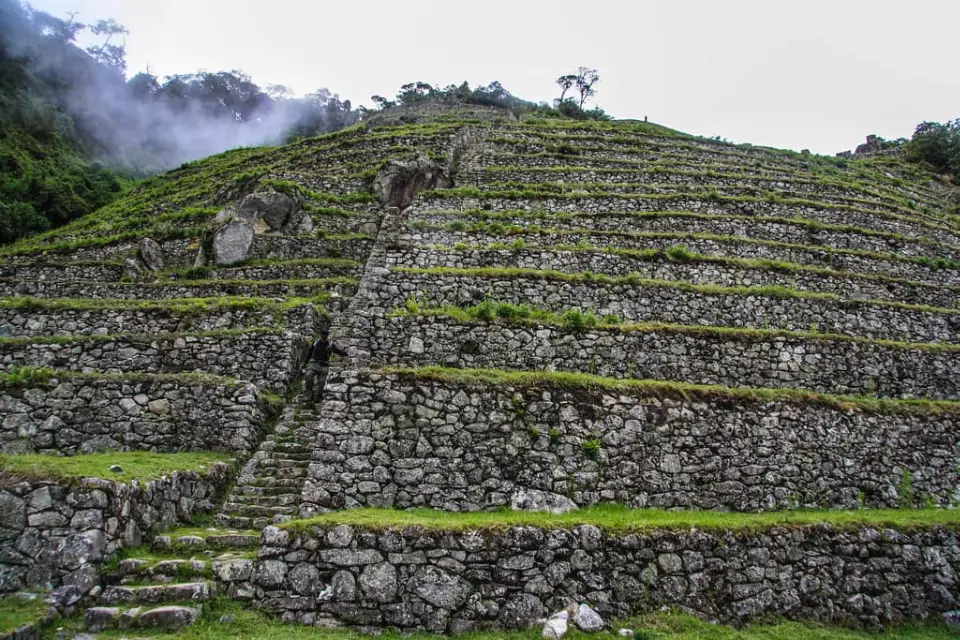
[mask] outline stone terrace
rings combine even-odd
[[[960,503],[960,218],[939,189],[896,161],[831,159],[701,140],[642,123],[519,122],[477,108],[398,127],[385,121],[276,149],[232,151],[147,181],[125,200],[57,230],[0,251],[0,452],[74,455],[99,450],[214,450],[237,455],[235,483],[221,495],[213,529],[158,535],[149,559],[129,555],[118,567],[77,584],[71,573],[16,570],[10,588],[75,587],[92,630],[123,624],[126,606],[226,596],[264,607],[291,622],[448,631],[525,626],[573,598],[609,616],[673,604],[721,620],[747,621],[767,614],[873,626],[938,614],[959,605],[957,527],[948,510]],[[407,528],[376,520],[337,524],[340,510],[363,507],[488,513],[532,501],[564,509],[607,506],[688,510],[686,524],[636,533],[607,529],[595,509],[570,512],[563,523],[457,531],[426,516]],[[909,528],[851,524],[697,530],[697,519],[728,513],[834,509],[834,521],[881,508],[910,510],[926,505],[940,524]],[[312,337],[327,326],[348,357],[334,360],[320,405],[298,393],[300,370]],[[0,548],[60,534],[30,526],[32,484],[0,496],[24,508],[24,520],[0,520]]]

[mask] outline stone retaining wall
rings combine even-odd
[[[392,252],[387,257],[387,267],[446,268],[476,268],[491,267],[551,270],[578,274],[588,272],[612,276],[636,274],[639,278],[728,287],[778,286],[797,290],[834,294],[846,299],[881,300],[954,308],[960,306],[960,287],[893,281],[879,277],[875,279],[842,274],[831,275],[798,271],[743,267],[721,263],[673,261],[662,255],[652,259],[594,251],[504,250],[455,250],[439,251],[414,247]]]
[[[670,287],[599,284],[595,282],[568,282],[524,277],[490,278],[466,276],[443,276],[395,272],[390,274],[376,293],[380,304],[386,311],[403,306],[411,297],[436,306],[448,305],[470,306],[489,298],[497,301],[531,305],[553,311],[565,312],[570,309],[591,310],[601,316],[612,314],[627,322],[660,322],[664,323],[795,330],[810,330],[847,335],[914,342],[960,342],[960,313],[936,313],[885,305],[815,299],[733,294],[710,294]]]
[[[108,450],[148,450],[162,452],[193,451],[223,451],[242,455],[251,452],[261,441],[269,409],[252,384],[186,376],[141,376],[127,379],[122,377],[74,376],[20,386],[7,385],[0,387],[0,451],[7,453],[36,453],[67,455]]]
[[[27,296],[43,298],[111,299],[134,300],[166,300],[178,298],[209,298],[229,296],[264,297],[280,298],[289,297],[315,297],[331,291],[337,291],[341,299],[353,295],[355,284],[332,284],[291,281],[287,282],[266,282],[252,283],[227,281],[195,283],[103,283],[78,281],[64,282],[25,281],[19,280],[0,280],[0,296]]]
[[[707,214],[748,215],[808,219],[836,225],[848,225],[891,232],[911,238],[927,237],[946,244],[960,244],[960,233],[924,226],[917,222],[837,207],[779,203],[763,201],[712,201],[706,198],[674,197],[653,198],[594,195],[587,197],[572,197],[558,198],[545,196],[532,198],[494,197],[481,198],[446,196],[441,192],[434,195],[419,195],[416,206],[420,210],[468,210],[481,207],[494,211],[523,210],[557,213],[603,213],[681,210]]]
[[[620,331],[616,329],[589,329],[578,331],[543,325],[466,323],[442,316],[375,317],[369,343],[372,365],[435,366],[585,373],[618,378],[655,379],[739,387],[798,388],[833,394],[874,395],[881,397],[922,397],[932,399],[960,399],[960,351],[939,352],[930,350],[898,348],[878,343],[837,340],[817,340],[795,337],[717,335],[705,333],[687,334],[668,331]]]
[[[567,495],[580,505],[615,502],[641,507],[753,510],[799,506],[895,506],[912,499],[946,504],[960,501],[960,415],[919,411],[888,414],[825,406],[812,401],[757,401],[722,395],[685,399],[666,391],[619,391],[560,386],[525,387],[434,381],[405,374],[359,374],[348,370],[329,377],[308,480],[303,489],[301,510],[362,506],[427,507],[449,510],[471,510],[504,507],[517,488],[531,488]]]
[[[229,482],[229,467],[221,462],[204,472],[178,472],[144,484],[134,482],[129,484],[93,478],[73,481],[29,480],[0,476],[0,593],[22,590],[50,589],[65,585],[74,585],[82,595],[99,583],[98,564],[119,548],[139,546],[147,533],[190,522],[194,516],[211,511]]]
[[[87,309],[53,308],[0,308],[0,337],[47,337],[57,335],[78,336],[128,334],[158,334],[189,331],[237,330],[280,326],[295,333],[313,335],[328,323],[327,316],[319,314],[311,304],[292,308],[271,308],[213,307],[209,310],[183,312],[173,308],[124,309],[120,308]]]
[[[290,259],[322,258],[326,257],[351,259],[365,262],[373,241],[367,238],[349,239],[334,239],[317,236],[304,235],[300,236],[257,235],[250,252],[249,259],[283,258]]]
[[[461,217],[448,213],[414,210],[410,216],[411,222],[421,221],[434,224],[445,225],[456,220],[462,220],[468,225],[473,222],[499,223],[504,226],[537,227],[559,230],[580,230],[665,233],[708,233],[810,245],[830,246],[840,248],[892,253],[916,257],[941,257],[953,260],[960,260],[960,247],[923,241],[909,238],[816,228],[796,223],[716,217],[701,218],[678,215],[647,217],[622,213],[572,213],[567,215],[546,217],[518,216],[492,218],[466,213]]]
[[[877,274],[943,286],[960,286],[960,269],[938,268],[919,263],[878,257],[837,253],[829,249],[782,246],[739,241],[686,237],[654,237],[593,233],[532,233],[499,235],[431,229],[417,231],[402,237],[401,243],[407,245],[441,245],[452,247],[460,243],[485,247],[495,243],[509,243],[519,240],[523,242],[528,250],[535,248],[550,249],[559,245],[572,245],[583,244],[604,249],[615,248],[639,250],[655,249],[664,251],[671,247],[682,246],[689,251],[709,256],[776,260],[857,273]]]
[[[281,614],[285,620],[314,624],[333,619],[361,628],[392,627],[454,633],[486,628],[524,629],[572,602],[587,602],[608,620],[667,606],[684,608],[706,618],[739,623],[768,616],[875,627],[936,616],[957,606],[958,530],[946,527],[903,530],[867,527],[841,529],[826,525],[774,527],[756,531],[706,531],[687,529],[609,533],[589,524],[566,529],[528,526],[463,532],[426,530],[418,527],[378,530],[343,525],[310,527],[302,533],[266,528],[259,559],[214,562],[215,571],[234,595],[251,599]]]
[[[154,336],[148,335],[85,339],[62,343],[31,343],[0,341],[0,371],[10,371],[17,367],[23,366],[70,371],[94,371],[104,373],[205,373],[234,378],[252,383],[260,388],[283,394],[292,380],[297,376],[311,343],[311,337],[285,332],[247,332],[225,335],[176,335]]]

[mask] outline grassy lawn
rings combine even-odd
[[[133,480],[147,482],[178,471],[204,471],[217,462],[230,462],[234,459],[225,453],[193,452],[170,454],[137,451],[133,452],[116,452],[66,457],[28,454],[22,455],[0,455],[0,475],[38,479],[50,479],[96,477],[127,482]],[[119,465],[124,470],[120,474],[109,470],[111,465]]]
[[[942,624],[915,625],[891,629],[884,632],[858,631],[820,625],[784,622],[750,625],[742,629],[707,623],[687,615],[675,613],[660,613],[635,618],[613,626],[614,631],[592,634],[587,634],[572,630],[566,637],[570,640],[615,640],[617,629],[626,627],[635,630],[637,640],[882,640],[898,638],[913,640],[937,640],[957,637],[957,633]],[[370,637],[351,630],[319,628],[284,624],[259,612],[243,608],[242,604],[219,601],[206,607],[202,619],[195,625],[172,635],[151,631],[115,631],[102,633],[97,637],[107,639],[132,638],[176,638],[182,640],[362,640]],[[517,640],[540,637],[538,628],[530,631],[494,631],[478,632],[457,636],[465,640]],[[418,633],[403,635],[389,631],[379,637],[393,639],[425,640],[438,638],[436,634]],[[219,617],[225,614],[236,616],[232,622],[219,623]],[[49,631],[46,637],[53,638],[55,632]]]
[[[960,527],[960,510],[926,509],[889,509],[785,511],[754,513],[703,511],[669,511],[650,509],[630,509],[615,504],[587,508],[561,515],[539,512],[506,511],[480,512],[448,512],[423,509],[406,511],[383,509],[353,509],[323,514],[307,519],[293,521],[279,526],[286,529],[301,530],[314,525],[325,526],[345,523],[375,529],[415,526],[439,530],[466,530],[500,528],[521,525],[568,528],[581,524],[592,524],[609,531],[627,531],[660,528],[696,528],[719,530],[751,530],[781,525],[795,526],[828,523],[837,527],[886,526],[901,528],[936,526]]]
[[[21,598],[16,595],[10,595],[0,598],[0,635],[10,632],[20,627],[43,618],[49,607],[43,600],[42,596],[38,595],[32,600]]]

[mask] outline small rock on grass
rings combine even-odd
[[[596,632],[600,631],[605,627],[605,623],[599,614],[588,605],[584,604],[571,606],[571,618],[573,623],[581,630],[587,632]]]

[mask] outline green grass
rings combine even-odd
[[[142,451],[79,455],[68,457],[29,454],[23,455],[0,455],[0,474],[37,479],[82,478],[89,477],[110,479],[125,482],[133,481],[148,482],[177,471],[203,471],[218,462],[232,462],[232,457],[222,453],[194,452],[167,454]],[[116,464],[123,468],[123,473],[116,473],[109,470],[110,466]]]
[[[167,312],[185,316],[231,310],[282,310],[295,308],[304,305],[324,305],[328,298],[327,294],[313,297],[289,297],[280,302],[275,298],[228,296],[212,298],[184,298],[148,300],[101,299],[39,298],[20,296],[0,298],[0,308],[43,311],[72,310],[84,311],[101,310],[119,311],[123,310]]]
[[[16,594],[10,594],[0,598],[0,634],[8,633],[25,625],[43,620],[51,606],[43,601],[43,594],[39,594],[32,600],[20,597]]]
[[[104,373],[58,370],[28,367],[16,367],[10,372],[0,372],[0,387],[29,387],[45,385],[53,379],[72,380],[100,380],[132,383],[147,382],[180,382],[184,384],[208,384],[243,385],[247,383],[232,378],[205,373],[141,373],[137,372],[123,373]]]
[[[956,314],[957,310],[953,309],[883,300],[849,299],[832,293],[805,291],[781,286],[731,287],[692,284],[687,282],[659,280],[643,278],[636,274],[613,276],[588,272],[578,273],[523,268],[493,267],[464,268],[438,267],[421,268],[415,267],[395,267],[393,272],[421,275],[505,279],[524,278],[570,282],[587,282],[610,285],[659,287],[685,291],[705,295],[735,295],[828,300],[842,303],[848,306],[853,306],[866,304],[891,307],[931,313]]]
[[[239,329],[219,329],[207,331],[189,332],[139,334],[135,333],[113,334],[37,336],[28,336],[8,338],[0,338],[0,345],[51,344],[65,345],[70,344],[84,344],[119,341],[129,343],[140,343],[148,345],[155,342],[171,341],[180,337],[201,339],[206,338],[232,338],[247,335],[270,335],[283,336],[283,326],[273,326],[271,327],[254,327]]]
[[[960,510],[935,509],[819,510],[776,511],[756,513],[680,510],[632,509],[618,505],[604,505],[586,508],[558,515],[545,512],[503,511],[451,512],[427,509],[401,510],[363,508],[327,513],[278,525],[282,528],[293,531],[305,531],[314,526],[354,525],[367,529],[380,530],[392,528],[417,527],[437,531],[497,530],[515,526],[535,526],[547,528],[570,528],[583,524],[591,524],[610,532],[641,531],[659,529],[684,529],[695,527],[702,530],[725,531],[755,531],[777,526],[800,526],[828,524],[841,528],[852,529],[864,526],[886,526],[904,529],[939,526],[960,528]]]
[[[643,380],[603,377],[584,373],[482,369],[461,369],[438,366],[419,367],[385,367],[382,372],[459,384],[477,384],[501,387],[522,387],[575,388],[623,391],[654,397],[668,397],[687,401],[710,400],[757,402],[786,402],[801,405],[819,405],[842,411],[860,410],[866,412],[888,414],[907,413],[960,415],[960,402],[919,399],[882,399],[860,396],[845,396],[793,389],[780,388],[729,387],[718,385],[705,385],[659,380]]]
[[[499,322],[531,326],[548,325],[569,329],[589,329],[628,333],[669,333],[722,339],[745,340],[769,340],[778,338],[807,340],[852,342],[864,344],[875,344],[889,348],[910,349],[947,353],[960,352],[960,344],[942,343],[917,343],[861,337],[815,331],[794,331],[779,329],[758,329],[703,325],[687,325],[655,322],[639,323],[628,323],[615,316],[600,316],[591,311],[573,310],[555,312],[525,304],[519,305],[491,300],[469,307],[451,305],[428,307],[411,298],[403,309],[396,309],[389,315],[399,317],[420,317],[429,316],[446,317],[462,322],[484,323]],[[583,320],[580,324],[572,319],[574,311],[578,311]]]
[[[945,640],[956,637],[956,632],[942,623],[917,623],[891,628],[881,632],[852,630],[840,627],[778,620],[748,625],[742,628],[705,622],[685,613],[670,612],[644,615],[622,621],[611,621],[612,630],[589,634],[572,628],[566,637],[570,640],[617,640],[616,629],[627,627],[637,632],[637,640]],[[328,629],[283,623],[279,620],[242,603],[219,599],[204,605],[204,614],[196,624],[175,633],[166,633],[156,630],[149,630],[149,638],[187,640],[369,640],[369,635],[351,629]],[[528,640],[539,637],[539,629],[523,631],[504,631],[496,630],[465,633],[456,637],[464,640]],[[386,630],[379,638],[386,640],[433,640],[444,637],[424,632],[402,633]],[[106,640],[144,636],[143,632],[133,634],[128,630],[102,632],[96,637]],[[64,623],[68,629],[82,631],[82,618],[78,616]],[[224,615],[234,616],[231,622],[217,622]],[[51,629],[46,637],[53,638],[55,632]]]

